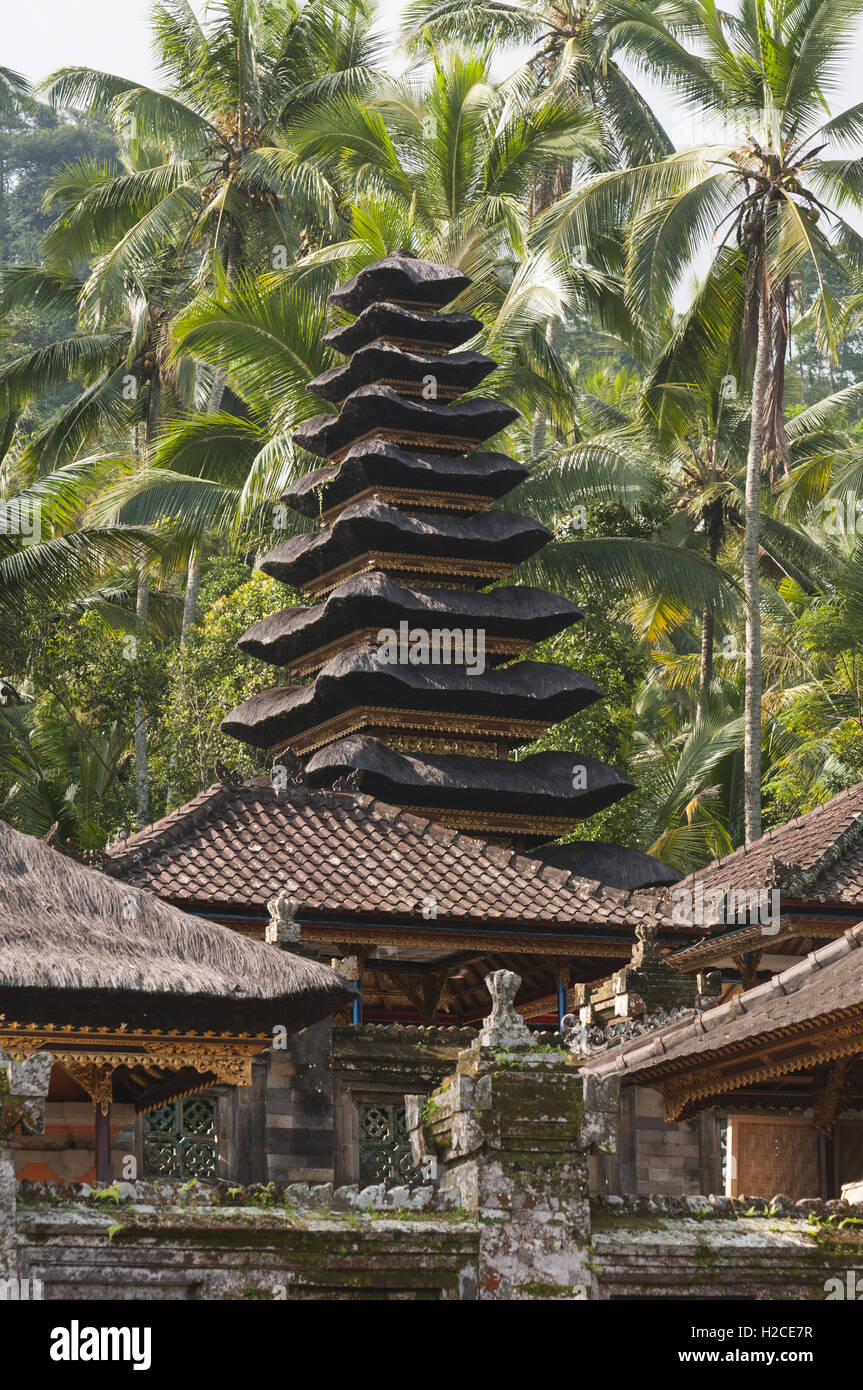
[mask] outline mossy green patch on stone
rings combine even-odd
[[[532,1281],[518,1286],[518,1291],[532,1298],[540,1299],[545,1298],[571,1298],[574,1291],[571,1285],[539,1281]]]

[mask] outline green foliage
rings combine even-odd
[[[91,1199],[95,1205],[107,1206],[111,1205],[118,1206],[121,1199],[119,1188],[117,1184],[113,1184],[102,1188],[95,1188],[91,1194]]]
[[[212,601],[184,650],[175,652],[169,666],[164,716],[154,734],[152,753],[153,785],[164,790],[170,805],[178,805],[215,780],[213,764],[218,758],[239,774],[256,776],[268,769],[270,761],[266,754],[245,746],[219,732],[221,718],[246,699],[276,683],[285,683],[285,675],[238,651],[235,642],[250,626],[284,607],[299,601],[281,584],[247,568],[245,582],[237,584],[238,567],[234,564],[222,568],[218,581],[211,566],[204,576],[202,590],[212,593],[220,583],[230,584],[230,591]]]
[[[59,170],[77,160],[110,158],[117,148],[112,133],[97,121],[64,113],[60,114],[43,105],[30,112],[0,119],[0,261],[7,264],[33,264],[39,260],[41,238],[51,225],[51,215],[43,209],[43,199]]]
[[[848,221],[820,217],[820,199],[840,213],[863,204],[858,158],[831,154],[863,135],[859,108],[828,121],[822,98],[854,10],[838,0],[802,7],[746,6],[734,24],[718,24],[707,0],[684,7],[501,5],[495,0],[412,0],[403,22],[409,49],[423,64],[398,80],[383,72],[366,0],[214,7],[201,20],[184,4],[157,4],[153,27],[166,91],[80,68],[61,69],[45,87],[54,109],[31,102],[18,76],[0,69],[0,297],[0,495],[41,501],[44,538],[31,548],[0,532],[0,662],[15,696],[0,706],[0,813],[22,828],[90,849],[134,825],[133,730],[136,705],[147,713],[151,813],[176,805],[213,781],[216,760],[247,776],[264,771],[269,759],[218,732],[221,718],[249,696],[285,678],[235,649],[248,626],[297,599],[252,570],[250,555],[272,544],[272,505],[309,459],[293,449],[292,430],[321,407],[307,380],[334,363],[321,334],[341,318],[326,301],[332,286],[398,246],[461,266],[474,282],[456,304],[485,323],[474,344],[500,364],[479,392],[503,397],[522,413],[498,445],[535,464],[527,483],[503,504],[541,516],[556,538],[518,577],[565,591],[585,607],[586,619],[530,656],[573,666],[595,680],[605,697],[525,750],[564,749],[616,765],[638,784],[638,792],[573,829],[573,838],[616,840],[690,868],[740,841],[744,626],[740,582],[754,274],[765,265],[789,311],[776,326],[774,352],[786,375],[763,475],[761,601],[764,630],[764,790],[769,824],[810,808],[863,775],[863,551],[853,536],[825,536],[823,505],[862,493],[863,241]],[[650,73],[695,108],[724,114],[759,106],[770,129],[716,153],[676,152],[625,70]],[[205,554],[195,625],[181,647],[178,615],[190,547]],[[505,83],[492,76],[502,41],[544,45]],[[681,286],[705,246],[711,263],[681,314]],[[149,573],[149,617],[134,617],[141,568]],[[769,157],[783,177],[752,184],[753,169]],[[702,643],[712,652],[712,676],[703,675]],[[732,374],[734,402],[719,388]]]
[[[612,765],[629,776],[633,769],[633,738],[635,727],[632,698],[633,690],[644,679],[650,667],[650,652],[635,640],[627,626],[610,610],[599,605],[589,610],[584,621],[531,651],[531,658],[567,664],[596,682],[605,698],[555,727],[525,750],[525,754],[553,749],[586,755]],[[639,791],[575,826],[568,839],[604,840],[646,849],[641,830],[644,818],[643,793]]]

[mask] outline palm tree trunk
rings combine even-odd
[[[750,434],[746,473],[743,572],[746,619],[744,775],[745,844],[749,844],[761,836],[761,719],[762,697],[761,633],[758,562],[759,558],[760,492],[763,455],[764,413],[769,375],[769,329],[770,307],[767,296],[766,277],[762,272],[757,348],[752,392]]]
[[[699,689],[696,722],[701,723],[707,711],[710,688],[713,677],[714,621],[712,612],[706,607],[702,611],[701,632],[701,647]]]
[[[138,828],[142,828],[149,823],[149,774],[147,721],[143,693],[139,687],[134,698],[134,743],[136,800]],[[149,578],[147,572],[142,570],[139,575],[137,588],[136,609],[139,631],[143,629],[148,614]]]
[[[700,723],[706,715],[713,676],[715,636],[715,621],[712,611],[706,607],[702,611],[700,673],[696,723]],[[705,517],[706,543],[708,558],[715,564],[721,542],[722,520],[721,506],[713,501],[706,511]]]
[[[193,548],[189,559],[180,638],[180,648],[186,647],[191,629],[196,620],[197,610],[197,599],[200,581],[201,547],[200,543]]]
[[[537,408],[534,414],[531,441],[531,458],[535,459],[539,453],[543,450],[545,444],[546,430],[546,417],[541,409]]]
[[[138,827],[142,828],[149,823],[149,779],[148,730],[143,690],[139,684],[134,699],[134,748],[136,803]],[[158,429],[161,400],[161,379],[158,364],[154,368],[149,382],[145,430],[145,447],[146,459],[149,464],[152,444]],[[136,614],[139,640],[143,635],[148,614],[149,594],[149,573],[143,569],[139,572],[136,599]]]
[[[191,629],[196,620],[203,536],[190,555],[180,637],[180,649],[186,646]],[[229,289],[235,280],[242,253],[240,232],[236,223],[232,221],[229,236],[229,246],[226,273],[226,282]],[[207,409],[211,415],[220,409],[226,386],[226,377],[218,368],[214,374]]]

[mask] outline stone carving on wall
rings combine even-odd
[[[717,1003],[721,992],[721,974],[715,971],[705,972],[694,977],[675,968],[660,949],[656,928],[649,924],[637,924],[630,963],[599,985],[576,985],[575,997],[577,1012],[566,1015],[561,1023],[566,1047],[579,1058],[586,1059],[648,1034],[672,1022],[689,1018]]]
[[[284,886],[267,904],[270,919],[265,928],[265,941],[269,944],[285,948],[301,943],[301,930],[295,916],[299,906],[298,899],[290,897]]]
[[[643,1012],[640,1016],[613,1020],[606,1024],[583,1022],[579,1016],[572,1014],[566,1015],[562,1021],[562,1030],[565,1044],[569,1051],[581,1059],[589,1058],[645,1035],[672,1022],[695,1016],[695,1008],[676,1007],[669,1010],[661,1009],[651,1013]]]

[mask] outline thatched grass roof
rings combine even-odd
[[[50,997],[56,1010],[58,994],[76,996],[75,1016],[85,1007],[99,1013],[139,1014],[168,1006],[188,1018],[190,1011],[213,1017],[212,1027],[227,1024],[227,1014],[252,1029],[256,1018],[299,1028],[330,1014],[350,1001],[353,992],[329,967],[242,936],[225,927],[182,912],[142,889],[128,887],[97,870],[84,866],[0,821],[0,1010],[9,1017],[31,1018],[22,1005]]]

